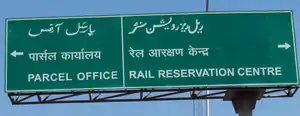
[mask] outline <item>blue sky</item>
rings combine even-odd
[[[205,0],[148,0],[146,1],[138,0],[58,0],[0,0],[0,41],[1,45],[0,50],[0,62],[3,66],[0,68],[0,72],[3,76],[0,76],[0,89],[2,90],[0,94],[0,115],[7,116],[27,116],[31,115],[36,116],[100,116],[121,116],[119,115],[133,116],[193,116],[193,101],[164,101],[154,102],[106,103],[62,104],[40,105],[12,105],[4,91],[4,49],[5,18],[22,17],[34,17],[57,16],[91,15],[124,14],[147,13],[183,12],[193,12],[198,11],[203,12],[205,8]],[[210,11],[237,11],[260,10],[294,10],[295,25],[297,38],[300,33],[300,0],[211,0],[210,5]],[[254,112],[254,116],[292,116],[299,115],[300,93],[299,91],[294,98],[286,98],[266,99],[259,101]],[[225,102],[221,100],[211,100],[211,116],[232,116],[236,115],[233,109],[231,102]],[[196,115],[200,115],[201,110],[199,101],[196,101]],[[299,40],[296,38],[299,45]]]

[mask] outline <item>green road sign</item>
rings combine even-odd
[[[259,12],[220,12],[196,13],[151,14],[72,17],[7,19],[6,24],[6,92],[23,91],[38,91],[92,89],[151,88],[174,87],[217,87],[294,85],[298,85],[298,74],[295,39],[294,34],[293,16],[291,11],[263,11]]]

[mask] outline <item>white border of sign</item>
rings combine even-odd
[[[259,87],[280,86],[291,86],[289,85],[297,86],[299,83],[299,75],[298,70],[297,53],[295,35],[294,19],[293,15],[293,11],[289,10],[279,10],[275,11],[242,11],[238,12],[232,11],[233,12],[228,11],[220,12],[205,12],[177,13],[171,13],[163,14],[165,13],[150,14],[146,14],[126,15],[113,15],[93,16],[81,16],[75,17],[77,16],[65,17],[54,17],[34,18],[10,18],[6,19],[5,30],[5,91],[8,92],[31,92],[52,91],[63,91],[82,90],[87,90],[108,89],[132,89],[151,88],[155,88],[159,89],[164,88],[181,88],[200,87],[215,88],[220,87],[218,88],[231,87],[243,87],[248,86],[255,87]],[[121,87],[98,88],[79,88],[59,89],[53,89],[33,90],[7,90],[7,59],[8,53],[7,49],[8,43],[7,45],[8,33],[8,21],[19,20],[38,20],[59,19],[66,19],[87,18],[101,18],[114,17],[118,17],[122,18],[124,17],[145,16],[159,16],[166,15],[164,16],[177,15],[185,15],[206,14],[246,14],[248,13],[290,13],[291,15],[292,30],[295,61],[296,74],[297,82],[295,83],[269,83],[249,84],[227,84],[207,85],[194,85],[174,86],[148,86],[128,87],[124,87],[124,85]],[[125,78],[125,76],[122,77]],[[125,84],[124,81],[123,84]]]

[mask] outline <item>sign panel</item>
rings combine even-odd
[[[92,89],[151,88],[176,87],[215,87],[293,85],[298,85],[298,72],[292,11],[263,11],[259,12],[230,12],[151,14],[107,16],[65,17],[47,18],[6,19],[6,92],[21,91],[38,91]]]

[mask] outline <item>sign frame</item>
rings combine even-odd
[[[7,93],[14,92],[31,92],[50,91],[62,91],[81,90],[85,90],[106,89],[131,89],[152,88],[187,88],[196,87],[203,88],[218,88],[239,87],[261,87],[286,86],[290,86],[299,85],[299,75],[298,70],[299,72],[298,65],[297,49],[296,45],[295,32],[294,20],[293,11],[289,10],[284,10],[280,11],[276,10],[278,11],[242,11],[238,12],[234,11],[230,12],[226,11],[222,12],[195,12],[183,13],[185,12],[179,13],[160,13],[146,14],[124,15],[112,15],[90,16],[72,16],[66,17],[68,16],[54,17],[32,18],[7,18],[5,22],[5,90]],[[113,17],[123,17],[144,16],[149,16],[170,15],[179,15],[200,14],[235,14],[240,13],[245,14],[250,13],[281,13],[283,12],[287,12],[291,13],[292,32],[293,38],[293,47],[295,58],[295,65],[297,82],[293,83],[260,83],[254,84],[256,83],[250,84],[227,84],[205,85],[193,85],[171,86],[150,86],[128,87],[124,87],[124,85],[119,87],[114,87],[92,88],[80,88],[58,89],[51,89],[29,90],[8,90],[8,84],[7,80],[8,76],[7,75],[8,71],[7,64],[8,66],[7,60],[10,55],[10,53],[8,53],[8,22],[12,20],[34,20],[55,19],[63,19],[84,18],[92,18]],[[125,77],[123,73],[123,82],[125,79]],[[124,58],[123,60],[124,63]],[[124,53],[123,56],[124,57]]]

